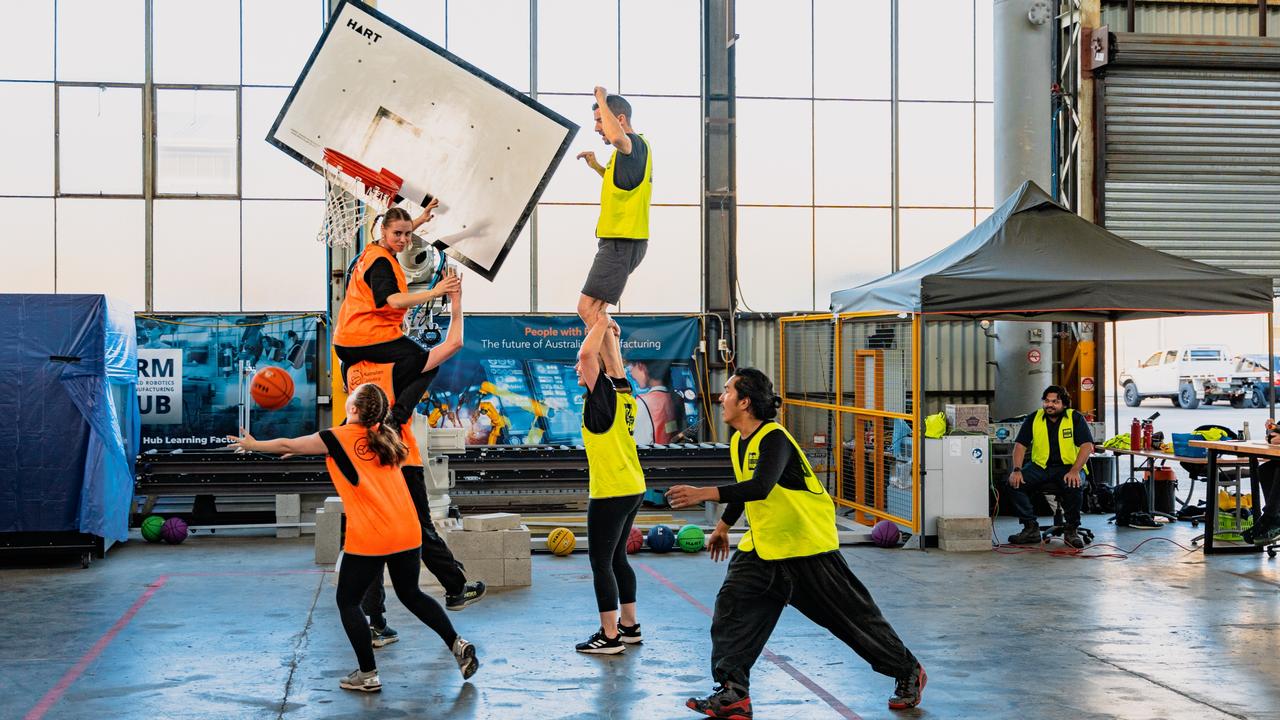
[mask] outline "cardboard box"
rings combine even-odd
[[[985,405],[977,405],[965,404],[959,405],[947,404],[944,409],[949,431],[978,432],[986,433],[989,425],[989,407]]]

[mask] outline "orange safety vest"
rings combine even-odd
[[[394,365],[390,363],[375,363],[371,361],[361,361],[346,368],[346,381],[348,393],[363,384],[374,383],[383,390],[391,404],[395,403],[392,374]],[[419,446],[413,433],[410,420],[401,428],[401,436],[408,449],[408,455],[403,466],[422,467],[423,463]]]
[[[399,262],[391,251],[375,243],[369,243],[355,263],[340,310],[333,340],[334,344],[346,347],[362,347],[395,340],[403,335],[402,324],[407,310],[394,308],[388,304],[381,307],[376,307],[372,288],[365,282],[364,275],[376,260],[384,258],[389,261],[395,275],[399,292],[407,293],[407,282]]]
[[[353,485],[343,472],[331,454],[326,461],[331,478],[343,502],[347,519],[344,551],[351,554],[373,556],[387,555],[413,549],[421,546],[421,529],[407,485],[399,467],[381,465],[375,453],[369,448],[365,425],[347,424],[329,430],[350,460],[358,476],[358,483]]]

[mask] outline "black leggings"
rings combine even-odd
[[[395,593],[400,602],[425,624],[432,628],[451,650],[457,635],[444,610],[436,601],[423,593],[418,587],[419,567],[419,549],[415,548],[390,555],[374,556],[344,554],[341,562],[336,593],[337,604],[344,629],[358,658],[360,671],[367,672],[376,669],[369,626],[359,603],[371,581],[382,576],[384,564],[388,569]]]
[[[457,560],[436,530],[430,515],[429,503],[424,482],[424,469],[420,466],[403,466],[402,471],[421,526],[422,536],[421,558],[428,571],[438,579],[448,595],[460,595],[465,591],[466,578],[462,564]],[[361,603],[362,610],[369,616],[371,624],[380,627],[385,623],[385,593],[382,577],[376,577],[370,584]]]
[[[592,570],[598,609],[601,613],[618,610],[620,604],[636,603],[636,577],[627,559],[626,540],[641,505],[642,494],[589,500],[587,515],[588,552]]]
[[[365,361],[381,364],[391,363],[393,392],[396,397],[390,413],[398,426],[410,420],[414,408],[423,396],[434,377],[435,372],[423,372],[430,353],[408,337],[402,336],[395,340],[367,346],[333,346],[340,363],[345,387],[349,368],[354,364]],[[348,393],[354,388],[346,387]]]

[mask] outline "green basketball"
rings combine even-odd
[[[161,530],[165,521],[163,517],[157,515],[153,515],[146,518],[141,525],[141,534],[144,540],[151,543],[159,542],[161,538]]]
[[[677,535],[677,544],[681,550],[690,553],[695,553],[704,549],[705,545],[705,536],[703,530],[699,527],[692,524],[682,526]]]

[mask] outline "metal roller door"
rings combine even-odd
[[[1103,94],[1103,159],[1102,215],[1105,226],[1117,234],[1150,247],[1217,266],[1280,279],[1280,70],[1232,70],[1212,68],[1113,67],[1106,71]]]

